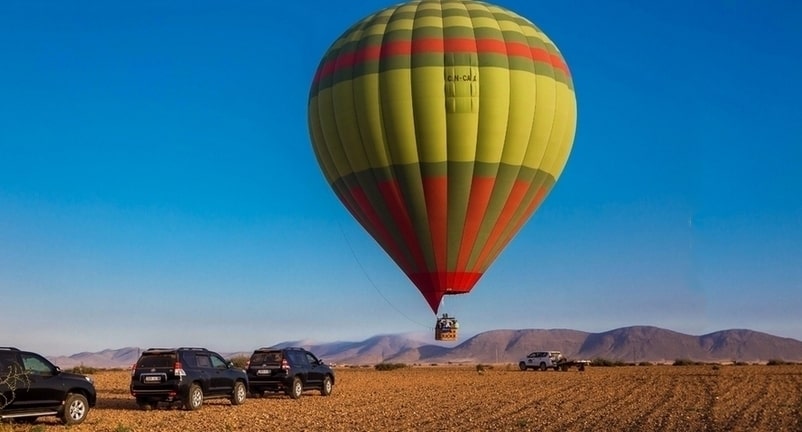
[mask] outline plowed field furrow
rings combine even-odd
[[[228,400],[207,401],[200,410],[191,412],[162,407],[148,412],[139,410],[127,391],[130,375],[123,371],[104,371],[94,374],[99,401],[84,424],[67,428],[73,432],[96,431],[124,432],[249,431],[443,431],[633,431],[702,431],[706,432],[759,431],[802,432],[802,366],[670,366],[589,368],[584,372],[523,372],[510,365],[503,365],[478,373],[475,367],[441,366],[410,367],[382,372],[366,368],[338,370],[333,395],[325,397],[314,391],[307,392],[297,401],[281,394],[249,399],[242,406],[232,406]],[[21,431],[49,432],[66,430],[54,417],[44,417],[31,424],[0,424],[0,432]]]
[[[731,384],[725,388],[723,388],[715,407],[714,417],[719,431],[753,430],[752,423],[749,419],[755,412],[766,408],[762,406],[753,407],[761,398],[761,394],[767,390],[770,375],[758,376],[749,371],[744,371],[737,380],[730,380]]]
[[[773,374],[766,376],[750,374],[730,390],[722,397],[723,403],[718,407],[717,414],[721,431],[749,431],[760,430],[783,431],[800,431],[800,413],[793,399],[800,397],[802,385],[802,374]]]

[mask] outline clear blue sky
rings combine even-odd
[[[421,295],[339,203],[317,167],[307,131],[306,102],[313,73],[326,48],[355,20],[395,2],[378,0],[282,2],[242,1],[102,1],[10,0],[0,3],[0,344],[57,354],[126,346],[201,345],[223,351],[246,350],[287,340],[360,340],[379,333],[429,332],[434,316]],[[567,328],[595,332],[633,325],[652,325],[696,335],[732,328],[747,328],[802,340],[802,6],[799,1],[730,0],[651,2],[498,0],[500,4],[532,20],[557,43],[572,70],[578,101],[578,131],[568,166],[548,199],[468,296],[448,297],[441,310],[458,316],[465,335],[501,328]]]

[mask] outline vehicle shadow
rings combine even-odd
[[[128,399],[122,398],[101,398],[99,397],[96,404],[95,409],[102,410],[138,410],[140,409],[133,398]]]

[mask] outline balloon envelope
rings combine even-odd
[[[313,147],[324,176],[347,209],[374,238],[420,290],[435,314],[444,295],[468,293],[511,239],[542,203],[564,169],[572,146],[576,124],[576,101],[570,72],[558,49],[534,24],[509,10],[483,2],[455,0],[420,0],[389,7],[359,21],[335,41],[321,60],[311,87],[308,104],[308,123]]]

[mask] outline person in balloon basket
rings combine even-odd
[[[451,332],[453,328],[455,331],[460,327],[457,320],[450,318],[444,314],[440,320],[440,328],[442,332]]]

